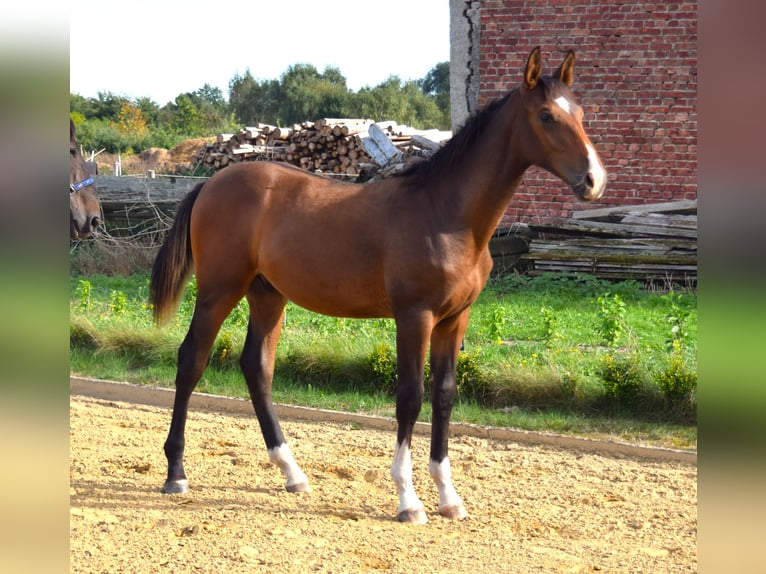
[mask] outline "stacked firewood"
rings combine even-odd
[[[218,170],[234,162],[267,160],[286,162],[308,171],[348,177],[357,177],[364,168],[382,168],[391,161],[401,161],[405,155],[428,155],[439,147],[439,141],[450,138],[450,132],[421,131],[391,122],[376,123],[366,119],[333,119],[325,118],[310,122],[305,122],[286,128],[262,124],[243,128],[234,134],[220,134],[215,142],[207,144],[198,151],[193,161],[196,165]],[[393,153],[379,154],[381,146],[390,145],[401,151],[398,155]],[[373,133],[378,143],[373,143]]]

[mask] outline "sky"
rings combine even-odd
[[[219,88],[228,100],[228,81],[248,70],[256,80],[278,79],[291,64],[312,63],[321,73],[327,65],[337,67],[346,79],[349,89],[356,91],[365,86],[375,86],[395,74],[405,81],[423,78],[437,63],[449,60],[449,0],[241,0],[216,2],[193,0],[133,0],[127,3],[106,3],[94,0],[70,0],[69,38],[70,48],[70,92],[86,97],[97,97],[99,92],[109,92],[131,98],[148,97],[161,106],[173,101],[180,93],[194,92],[206,84]]]

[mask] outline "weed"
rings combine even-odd
[[[691,312],[690,311],[683,296],[672,291],[666,294],[661,296],[661,299],[667,302],[670,308],[665,318],[670,326],[670,336],[666,342],[669,349],[673,349],[676,343],[683,344],[688,340],[687,321]]]
[[[125,314],[128,309],[128,297],[123,291],[113,290],[110,293],[110,311],[115,317],[119,317]]]
[[[626,305],[620,295],[607,292],[607,293],[597,298],[596,303],[598,307],[600,321],[598,330],[604,344],[611,346],[616,346],[620,339],[624,331],[624,320],[626,312]]]
[[[697,373],[689,369],[684,358],[680,341],[677,340],[673,342],[673,347],[669,363],[663,371],[658,375],[658,384],[665,397],[670,401],[671,405],[675,408],[682,405],[687,405],[692,403],[696,400],[697,378]]]
[[[221,331],[215,342],[213,350],[211,354],[210,363],[216,367],[222,369],[236,368],[238,365],[238,360],[239,354],[238,349],[231,331]]]
[[[247,326],[249,319],[249,308],[245,299],[241,299],[235,306],[229,315],[228,320],[232,325],[242,327]]]
[[[577,397],[580,383],[576,375],[568,371],[561,374],[561,389],[564,396],[570,402]]]
[[[196,305],[197,293],[197,288],[196,277],[193,276],[187,283],[179,308],[179,313],[184,315],[191,316]]]
[[[368,365],[373,377],[372,382],[374,388],[386,394],[393,395],[396,387],[397,369],[396,356],[395,350],[389,345],[384,343],[378,343],[373,348],[368,355],[367,359]]]
[[[607,353],[602,357],[601,375],[606,396],[616,401],[619,406],[634,406],[640,397],[643,384],[643,377],[637,360],[633,357],[622,355],[615,355]]]
[[[492,310],[492,319],[489,330],[490,335],[497,343],[501,343],[507,336],[508,322],[508,312],[502,304],[496,304]]]
[[[556,317],[552,310],[548,307],[543,306],[540,311],[543,319],[544,332],[543,333],[543,339],[549,347],[561,338],[560,334],[556,331]]]
[[[89,280],[79,279],[76,292],[77,304],[77,308],[81,311],[88,311],[90,308],[92,288],[92,284]]]
[[[466,351],[459,353],[456,372],[456,376],[458,393],[463,397],[481,401],[486,390],[485,379],[482,367],[481,352],[480,348],[472,351]]]

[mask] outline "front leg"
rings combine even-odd
[[[397,519],[402,522],[422,524],[427,523],[427,517],[422,503],[415,492],[412,476],[411,443],[414,426],[421,409],[424,392],[423,373],[428,340],[433,324],[432,316],[426,313],[403,317],[397,317],[397,368],[398,376],[396,397],[397,443],[391,470],[391,476],[397,488],[399,499],[399,505],[397,509]]]
[[[467,518],[468,515],[462,500],[455,490],[451,480],[451,474],[450,461],[448,457],[444,457],[440,463],[433,459],[429,463],[429,472],[437,487],[439,495],[439,512],[441,515],[451,519],[460,520]]]
[[[416,524],[424,524],[428,522],[424,507],[414,490],[410,444],[406,439],[404,443],[397,442],[393,463],[391,469],[391,476],[397,488],[399,499],[399,505],[397,509],[397,521],[406,522]]]
[[[449,519],[465,519],[467,515],[463,502],[452,484],[450,461],[448,457],[449,423],[457,389],[456,380],[457,359],[468,322],[469,312],[468,308],[460,313],[441,322],[435,327],[431,337],[432,405],[432,430],[429,472],[437,487],[439,495],[439,513]]]
[[[281,445],[268,450],[269,461],[280,468],[286,478],[285,490],[292,493],[305,492],[310,492],[310,487],[308,478],[295,461],[287,444],[283,442]]]

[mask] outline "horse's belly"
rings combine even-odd
[[[309,310],[326,315],[354,318],[392,317],[392,313],[389,301],[382,284],[371,280],[363,280],[359,277],[353,277],[334,269],[329,265],[321,269],[300,269],[264,270],[262,274],[277,290],[294,303]]]
[[[311,311],[325,315],[340,317],[365,319],[366,318],[389,318],[393,317],[390,307],[386,304],[381,302],[364,301],[323,298],[320,300],[309,297],[297,296],[292,297],[288,295],[288,298],[296,304]]]

